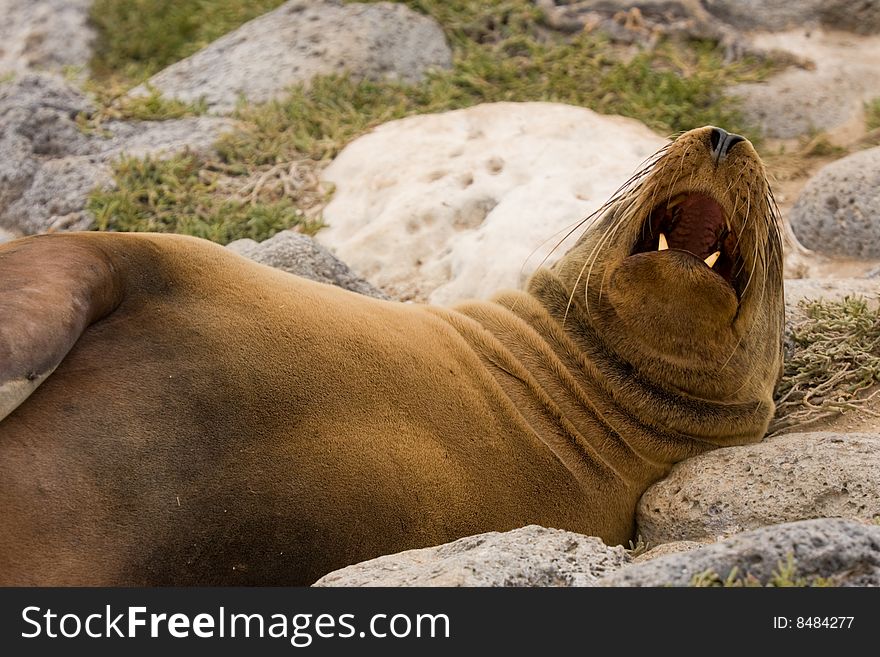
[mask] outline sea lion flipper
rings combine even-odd
[[[87,326],[113,311],[122,299],[122,282],[111,260],[95,243],[72,236],[42,236],[14,241],[0,248],[0,421],[12,412],[50,375],[73,346]]]

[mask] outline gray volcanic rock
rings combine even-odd
[[[845,517],[871,520],[880,516],[880,434],[846,434],[817,432],[787,434],[767,439],[761,443],[715,450],[677,464],[666,478],[652,485],[641,498],[637,508],[637,532],[650,544],[687,540],[704,541],[773,524],[821,517]]]
[[[807,184],[789,214],[789,220],[792,229],[799,241],[808,248],[827,255],[869,258],[880,258],[880,146],[855,153],[825,166]]]
[[[763,81],[738,84],[725,91],[728,96],[734,97],[748,122],[760,128],[765,136],[787,139],[822,131],[833,133],[838,130],[855,129],[862,121],[864,103],[876,97],[880,88],[880,37],[856,37],[839,31],[811,30],[800,29],[787,32],[751,34],[749,39],[755,48],[769,52],[783,52],[801,63],[799,67],[787,68]]]
[[[278,233],[269,239],[259,243],[250,239],[240,239],[228,244],[227,248],[257,262],[319,282],[335,285],[354,292],[382,299],[387,299],[386,295],[358,276],[344,263],[308,236],[289,230]]]
[[[828,0],[820,3],[819,12],[820,22],[827,27],[837,29],[844,30],[864,35],[880,34],[880,0],[860,0],[856,2],[852,0]]]
[[[705,579],[710,574],[723,581],[732,573],[736,577],[749,577],[763,584],[769,583],[774,575],[790,563],[794,569],[794,578],[805,584],[814,583],[817,578],[828,579],[837,586],[880,586],[880,527],[842,519],[818,519],[765,527],[692,551],[662,557],[622,568],[597,582],[597,586],[631,587],[650,586],[689,586],[699,577]]]
[[[832,129],[843,124],[851,118],[861,105],[861,100],[854,97],[860,95],[854,90],[849,80],[838,75],[833,71],[828,73],[803,70],[786,70],[765,82],[737,84],[730,88],[729,94],[737,99],[745,115],[751,123],[759,127],[765,136],[784,139],[794,138],[818,130]]]
[[[850,0],[531,0],[542,11],[547,26],[565,33],[576,33],[585,29],[603,31],[614,41],[655,43],[657,34],[716,40],[724,46],[733,46],[742,54],[749,52],[760,55],[763,50],[750,48],[747,31],[777,32],[791,29],[820,27],[853,32],[865,35],[880,33],[880,0],[866,0],[855,3]]]
[[[704,547],[707,543],[694,541],[673,541],[675,542],[664,543],[651,547],[649,544],[649,549],[645,552],[633,558],[633,563],[641,563],[665,556],[686,553]]]
[[[719,19],[739,29],[777,31],[793,27],[818,23],[822,6],[827,4],[827,0],[704,0],[703,4],[707,11]]]
[[[196,153],[209,151],[221,131],[232,126],[232,122],[219,118],[199,117],[166,121],[134,122],[111,121],[103,125],[100,132],[86,133],[77,124],[77,116],[93,114],[95,108],[85,95],[57,76],[30,73],[0,85],[0,195],[0,227],[18,234],[31,234],[54,230],[87,229],[93,220],[85,210],[86,200],[92,189],[113,185],[110,163],[120,156],[169,155],[187,149]]]
[[[268,101],[296,83],[305,82],[318,75],[348,73],[358,78],[391,78],[409,82],[419,81],[430,68],[448,68],[452,61],[451,51],[439,26],[432,18],[416,13],[401,3],[344,4],[337,0],[291,0],[277,9],[247,23],[188,58],[173,64],[150,79],[147,84],[169,97],[191,102],[203,99],[211,110],[222,113],[232,110],[241,95],[254,102]],[[134,94],[146,94],[146,86],[133,89]]]
[[[356,564],[328,574],[316,582],[317,586],[589,586],[603,576],[629,563],[630,558],[622,547],[608,547],[600,539],[564,531],[532,525],[504,533],[492,532],[464,538],[436,547],[408,551]]]
[[[706,10],[721,20],[739,29],[752,30],[778,31],[796,27],[820,25],[827,28],[843,30],[867,35],[880,33],[880,0],[860,0],[856,3],[851,0],[703,0]]]
[[[95,34],[87,18],[93,0],[0,0],[0,73],[45,70],[59,72],[68,67],[86,67],[92,53],[92,44]]]

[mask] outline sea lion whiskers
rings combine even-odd
[[[730,350],[730,354],[719,369],[719,373],[725,369],[731,361],[737,350],[748,333],[748,331],[740,335],[736,343]],[[738,195],[732,211],[735,217],[741,200]],[[742,180],[745,174],[741,172],[739,176],[735,179],[737,186]],[[745,231],[748,217],[748,208],[745,214],[746,219],[741,230]],[[742,243],[742,232],[736,235],[738,243]],[[747,266],[745,260],[741,260],[740,271]],[[754,240],[756,249],[759,242],[757,235]],[[727,192],[732,188],[729,184]],[[738,393],[742,386],[734,392]],[[748,378],[743,384],[744,385],[748,382]],[[748,283],[744,290],[748,288]],[[751,271],[755,270],[753,266]]]
[[[761,198],[762,212],[757,214],[768,217],[768,221],[760,222],[751,210],[751,205],[747,206],[746,217],[746,223],[753,233],[754,245],[753,265],[751,269],[747,288],[754,274],[754,268],[760,264],[762,272],[760,294],[757,302],[759,306],[763,303],[767,292],[767,287],[771,272],[771,263],[781,262],[781,238],[779,230],[780,212],[771,188],[769,184],[765,184],[765,189]],[[728,358],[719,370],[720,373],[729,365],[739,346],[757,327],[752,323],[745,331],[731,350]],[[745,378],[740,386],[730,394],[732,398],[739,394],[758,372],[753,372],[751,376]],[[749,195],[748,200],[751,201],[751,185],[748,189]],[[762,244],[766,245],[764,249],[758,247]],[[741,266],[746,267],[745,260]],[[750,226],[747,220],[751,219]],[[766,180],[766,174],[762,177]]]
[[[643,212],[646,207],[650,207],[660,187],[655,184],[651,203],[646,204],[641,198],[640,189],[648,177],[668,154],[672,141],[656,152],[648,162],[628,183],[638,179],[638,183],[628,190],[624,185],[619,191],[625,191],[633,195],[635,201],[628,204],[619,212],[612,215],[613,225],[606,230],[585,261],[572,287],[563,321],[563,324],[566,318],[583,273],[589,262],[585,286],[585,291],[589,286],[592,276],[593,268],[605,244],[613,240],[621,226],[627,224]],[[585,305],[588,316],[592,317],[589,295],[585,295]],[[598,298],[601,302],[607,270],[601,281]],[[642,234],[646,226],[642,224]]]
[[[610,199],[603,204],[592,216],[606,212],[621,201],[628,194],[636,194],[646,178],[655,167],[666,155],[671,143],[667,143],[646,159],[642,167],[617,189]],[[614,213],[609,217],[614,223],[605,230],[602,237],[585,259],[582,267],[571,289],[563,318],[564,325],[579,283],[588,264],[587,286],[590,280],[593,266],[605,243],[615,237],[620,226],[626,223],[632,218],[629,214],[633,209],[630,204],[621,213]],[[588,315],[590,314],[589,299],[586,298],[586,307]]]
[[[613,204],[618,196],[623,193],[626,187],[644,175],[653,165],[653,161],[668,148],[669,144],[666,144],[642,162],[639,169],[630,178],[617,188],[610,198],[598,208],[585,217],[577,220],[559,230],[536,246],[525,260],[520,270],[521,277],[528,262],[537,251],[556,236],[567,230],[565,234],[542,259],[537,268],[538,270],[545,265],[547,261],[565,241],[569,239],[576,231],[592,220],[599,216]]]

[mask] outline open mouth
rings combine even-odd
[[[664,201],[653,208],[646,219],[639,238],[631,254],[671,249],[686,252],[698,259],[727,282],[740,296],[739,275],[742,270],[736,235],[730,228],[724,209],[714,198],[701,193],[683,193]]]

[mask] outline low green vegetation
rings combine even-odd
[[[742,573],[735,566],[726,577],[721,577],[718,573],[708,570],[693,576],[690,585],[694,587],[830,587],[835,585],[832,579],[820,577],[799,577],[793,555],[789,554],[785,562],[780,561],[766,582],[749,573]]]
[[[880,98],[876,98],[865,104],[866,126],[868,130],[872,130],[880,128]]]
[[[625,549],[628,554],[631,558],[635,558],[648,552],[653,546],[646,542],[639,533],[634,543],[631,539],[629,542],[629,547]]]
[[[305,232],[312,233],[320,227],[319,221],[310,221],[291,199],[281,198],[270,202],[248,199],[228,190],[220,191],[225,179],[222,173],[206,168],[206,163],[190,153],[163,160],[127,158],[116,164],[117,190],[94,192],[87,207],[95,216],[97,229],[102,230],[170,232],[197,236],[224,244],[239,238],[264,239],[268,236],[295,225]]]
[[[178,218],[173,229],[183,231],[199,225],[201,233],[226,236],[231,218],[223,191],[211,185],[190,184],[198,169],[224,171],[227,176],[241,176],[241,187],[292,163],[309,184],[300,184],[294,197],[278,196],[279,179],[250,195],[249,203],[274,217],[290,217],[295,205],[303,215],[315,215],[314,199],[324,197],[317,186],[318,173],[348,142],[380,123],[414,114],[449,110],[493,101],[554,101],[589,107],[600,112],[635,117],[665,135],[705,124],[722,125],[733,131],[750,134],[735,106],[721,95],[726,84],[761,77],[769,71],[770,64],[748,60],[725,66],[718,48],[708,42],[662,43],[650,52],[619,48],[597,35],[554,36],[541,26],[541,13],[527,0],[409,0],[406,4],[439,20],[455,52],[453,69],[433,73],[420,85],[407,86],[392,82],[355,81],[344,77],[317,78],[308,86],[293,87],[283,99],[260,105],[241,105],[236,113],[242,128],[220,139],[217,161],[178,160],[170,164],[121,162],[116,171],[118,191],[96,193],[90,205],[101,219],[97,226],[122,230],[148,230],[167,225],[171,201],[192,194],[176,214],[200,209],[198,223]],[[100,38],[92,72],[97,80],[124,80],[131,85],[248,19],[279,4],[278,0],[200,0],[180,4],[169,0],[98,0],[92,12]],[[199,108],[172,104],[155,94],[144,100],[107,103],[121,117],[158,119],[197,113]],[[251,231],[255,239],[269,237],[279,221],[261,222],[268,232]],[[163,189],[157,189],[152,170],[162,168]],[[164,190],[173,188],[187,193],[168,195]],[[225,227],[207,231],[212,221]],[[161,211],[151,200],[162,198]],[[180,174],[188,178],[171,181]]]
[[[777,415],[771,426],[771,433],[794,426],[801,426],[857,408],[865,412],[864,402],[879,391],[880,381],[880,310],[863,298],[847,298],[841,301],[827,301],[819,300],[803,301],[798,305],[804,316],[792,326],[790,339],[793,347],[786,360],[784,373],[777,390]]]
[[[109,120],[160,121],[202,115],[206,110],[204,103],[188,103],[163,97],[156,89],[148,88],[147,93],[141,96],[126,96],[112,89],[98,86],[93,83],[87,83],[87,88],[98,100],[98,110],[87,116],[83,115],[77,116],[77,123],[83,132],[99,131],[104,123]]]

